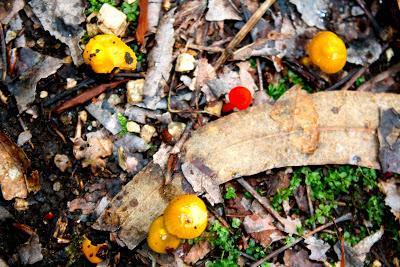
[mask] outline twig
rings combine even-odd
[[[1,44],[2,62],[2,80],[5,81],[7,74],[7,53],[5,39],[4,35],[4,31],[2,23],[0,23],[0,32]]]
[[[375,84],[389,77],[398,72],[400,72],[400,63],[397,63],[385,71],[377,75],[368,81],[361,85],[358,89],[358,91],[370,91]]]
[[[360,69],[352,69],[347,75],[337,82],[324,90],[329,91],[334,90],[339,88],[350,80]]]
[[[259,195],[257,191],[248,183],[242,178],[238,178],[240,179],[237,179],[237,182],[247,190],[263,207],[274,217],[283,225],[285,225],[286,221],[278,212],[276,212],[267,199]]]
[[[311,198],[311,189],[309,185],[306,185],[306,192],[308,203],[310,214],[312,217],[314,214],[314,210]],[[315,229],[315,224],[313,221],[312,228],[313,229]]]
[[[356,80],[364,74],[367,69],[367,67],[363,67],[359,69],[353,76],[341,89],[342,90],[347,90],[354,84]]]
[[[193,49],[201,51],[205,51],[213,53],[220,53],[224,51],[224,49],[219,47],[213,46],[205,46],[193,44],[188,44],[187,47]]]
[[[256,58],[256,62],[257,70],[259,81],[259,90],[262,91],[263,91],[263,83],[262,72],[261,68],[260,59],[258,58]]]
[[[96,96],[106,91],[106,90],[114,88],[118,86],[123,83],[127,82],[130,79],[125,79],[123,80],[122,80],[106,84],[98,85],[100,86],[93,87],[78,95],[55,107],[53,110],[56,114],[59,114],[67,109],[68,109],[77,105],[82,104]]]
[[[231,41],[216,62],[214,66],[217,71],[221,66],[222,66],[232,53],[234,48],[243,40],[250,31],[256,24],[275,1],[276,0],[266,0],[254,13],[251,17]]]
[[[320,226],[313,230],[298,238],[291,243],[284,246],[274,251],[265,257],[256,262],[251,265],[251,267],[255,267],[259,266],[266,261],[278,255],[282,252],[288,249],[298,243],[304,239],[333,225],[344,221],[350,220],[352,217],[351,213],[348,213],[338,218],[333,221]]]

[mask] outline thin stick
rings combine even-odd
[[[224,49],[219,47],[197,45],[195,44],[188,44],[187,47],[193,49],[201,51],[204,51],[214,53],[219,53],[224,52]]]
[[[389,77],[398,72],[400,72],[400,63],[397,63],[385,71],[377,75],[368,81],[361,85],[358,89],[358,91],[370,91],[373,86],[377,83]]]
[[[258,58],[256,58],[256,62],[257,70],[259,81],[259,90],[262,91],[263,91],[263,83],[262,72],[261,68],[260,59]]]
[[[255,267],[259,266],[266,261],[278,255],[282,252],[288,249],[298,243],[304,239],[333,225],[344,221],[350,220],[352,217],[351,213],[348,213],[338,218],[333,221],[320,226],[313,230],[298,238],[293,242],[282,247],[274,251],[265,257],[256,262],[251,265],[251,267]]]
[[[306,191],[308,203],[310,214],[312,217],[314,214],[314,210],[311,198],[311,189],[309,185],[306,185]],[[313,221],[312,228],[313,229],[315,229],[315,224]]]
[[[381,28],[375,19],[372,14],[366,6],[364,1],[362,0],[356,0],[356,1],[358,4],[363,10],[366,14],[368,18],[371,22],[374,30],[377,35],[382,39],[384,39],[381,35],[383,32]]]
[[[356,80],[364,74],[367,69],[367,67],[363,67],[359,69],[353,76],[341,89],[342,90],[347,90],[354,84]]]
[[[339,88],[350,80],[359,70],[355,69],[353,69],[344,77],[340,80],[334,84],[326,88],[325,90],[328,91],[334,90]]]
[[[284,226],[286,222],[285,218],[284,218],[277,212],[276,212],[267,199],[259,195],[257,191],[248,183],[242,178],[238,178],[240,179],[237,179],[237,182],[247,190],[263,207],[274,217]]]
[[[246,23],[231,41],[216,62],[214,67],[217,70],[221,67],[230,56],[232,54],[233,50],[246,36],[257,23],[265,13],[275,1],[276,0],[266,0],[254,13]]]
[[[6,78],[7,74],[7,53],[5,39],[4,35],[4,31],[2,23],[0,23],[0,32],[1,44],[2,62],[3,62],[2,67],[2,78],[3,82]]]

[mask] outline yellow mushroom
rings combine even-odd
[[[100,258],[99,255],[100,253],[105,254],[107,253],[108,245],[105,243],[100,244],[96,245],[93,245],[91,241],[85,237],[82,243],[81,249],[84,255],[87,259],[89,261],[92,263],[96,264],[100,263],[104,261],[104,259]]]
[[[180,238],[187,239],[191,239],[200,236],[207,227],[208,218],[208,214],[206,206],[204,202],[198,197],[194,195],[186,194],[188,195],[180,195],[176,197],[171,201],[167,207],[164,212],[164,223],[166,228],[168,232]]]
[[[154,251],[158,253],[162,253],[163,254],[171,252],[177,248],[180,244],[180,239],[168,233],[164,226],[164,219],[162,215],[152,222],[151,226],[150,226],[148,235],[147,240],[148,246]]]
[[[102,35],[98,35],[89,40],[86,46],[83,54],[83,58],[85,63],[91,65],[92,69],[97,73],[108,73],[112,72],[114,68],[118,68],[122,70],[132,70],[136,69],[137,59],[135,54],[133,50],[128,46],[118,37],[110,34],[104,34]]]

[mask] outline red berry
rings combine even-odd
[[[53,213],[51,211],[47,213],[44,217],[44,219],[48,221],[54,218],[55,217]]]
[[[246,88],[242,86],[239,86],[232,88],[228,95],[228,97],[230,102],[224,105],[223,110],[225,112],[232,110],[234,109],[232,108],[236,108],[239,110],[243,110],[248,108],[252,102],[252,96],[249,90]]]

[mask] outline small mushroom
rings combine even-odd
[[[208,218],[208,214],[206,206],[204,202],[198,197],[194,195],[188,194],[180,195],[176,197],[171,201],[167,207],[164,212],[164,223],[166,228],[169,233],[183,239],[190,239],[195,238],[201,235],[207,226]]]
[[[155,252],[164,254],[172,251],[176,249],[180,244],[180,239],[168,233],[164,225],[164,219],[162,215],[152,222],[151,226],[150,226],[148,235],[147,240],[148,246]]]
[[[323,31],[316,34],[312,39],[308,45],[307,50],[310,57],[311,62],[315,65],[319,67],[323,72],[330,74],[336,73],[340,71],[345,66],[347,58],[347,52],[346,47],[342,39],[334,33],[329,31]]]
[[[244,110],[248,108],[251,104],[253,99],[252,98],[251,92],[245,87],[241,86],[237,86],[237,87],[232,88],[228,94],[229,103],[224,104],[223,108],[222,109],[223,112],[227,112],[231,111],[235,109],[240,110]]]
[[[105,243],[94,245],[92,243],[87,237],[84,237],[81,248],[83,254],[87,259],[89,261],[92,263],[96,264],[100,263],[104,261],[103,257],[107,254],[108,250],[108,245]]]

